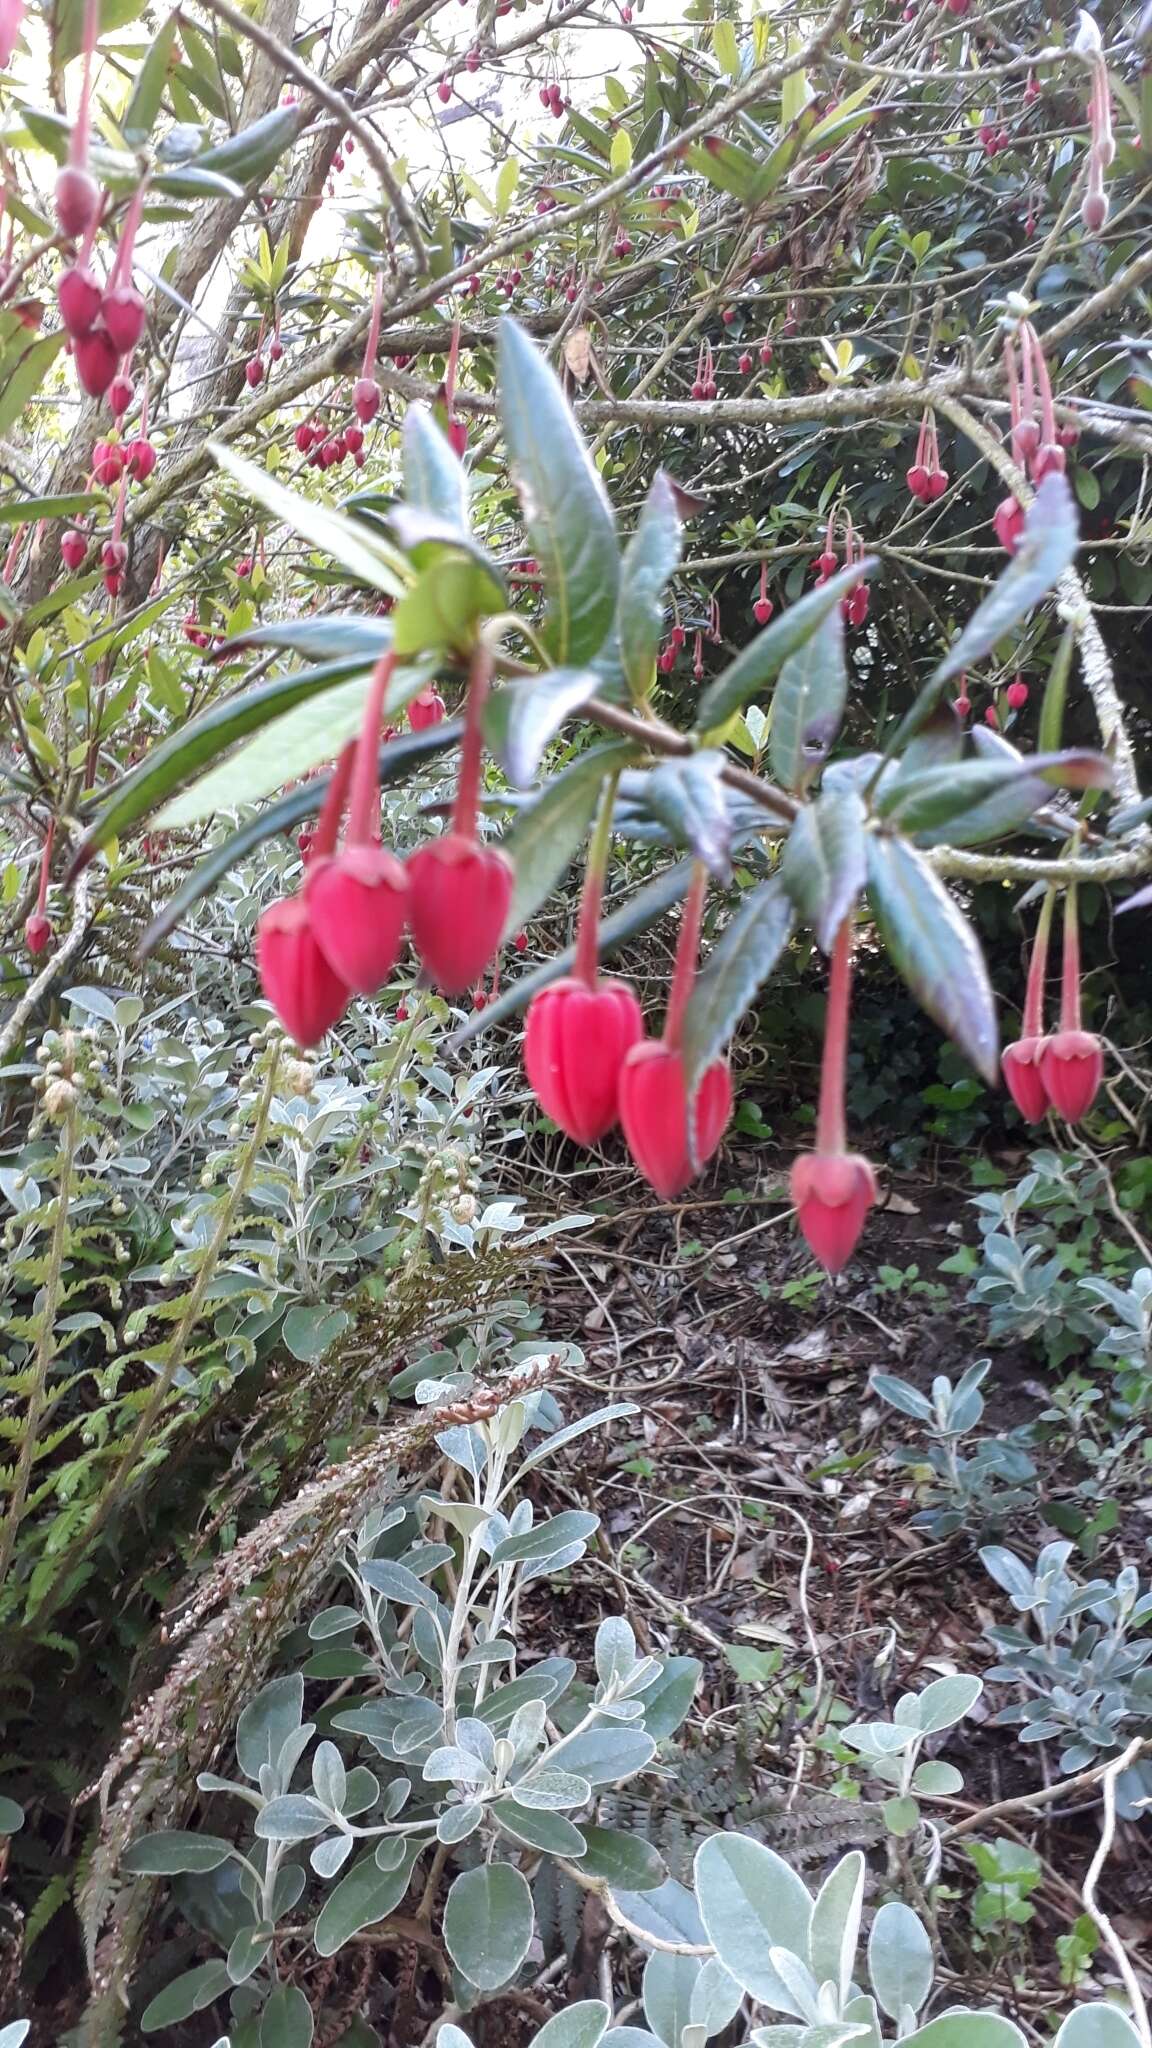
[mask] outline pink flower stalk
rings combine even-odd
[[[303,894],[317,942],[334,973],[349,988],[365,995],[372,995],[386,982],[398,956],[408,912],[408,877],[401,862],[380,844],[378,760],[384,705],[396,662],[390,651],[377,662],[369,688],[353,769],[345,842],[342,851],[311,858]]]
[[[800,1229],[814,1254],[830,1273],[838,1273],[851,1257],[877,1193],[874,1171],[866,1158],[846,1151],[845,1082],[851,974],[852,935],[851,918],[845,918],[837,933],[831,956],[815,1151],[799,1155],[792,1167],[791,1190]]]
[[[353,388],[353,407],[362,425],[370,424],[377,414],[381,401],[380,387],[374,378],[383,304],[383,272],[378,272],[375,280],[372,308],[361,373]]]

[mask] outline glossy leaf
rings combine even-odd
[[[731,827],[723,775],[725,756],[719,749],[706,749],[663,762],[649,773],[643,788],[647,809],[666,826],[675,844],[686,847],[721,880],[728,879]]]
[[[506,939],[521,929],[551,895],[584,842],[597,811],[605,778],[631,758],[632,750],[627,743],[614,743],[582,754],[548,784],[539,797],[520,812],[502,846],[515,865],[515,884],[505,929]]]
[[[208,448],[220,467],[230,475],[246,496],[318,550],[334,559],[349,575],[396,598],[405,592],[411,575],[403,556],[376,530],[354,520],[325,503],[300,496],[224,443],[208,442]]]
[[[675,488],[671,479],[661,469],[652,480],[636,529],[623,556],[617,614],[617,631],[621,662],[634,700],[640,702],[648,695],[655,677],[655,665],[663,629],[666,586],[680,563],[682,531]]]
[[[825,760],[843,717],[847,688],[844,624],[839,605],[829,609],[803,645],[783,664],[773,697],[769,747],[770,764],[778,781],[787,789],[801,791]]]
[[[1027,514],[1023,538],[1009,564],[924,687],[888,742],[886,754],[898,752],[933,710],[946,684],[987,656],[1001,639],[1049,593],[1076,555],[1080,528],[1074,500],[1065,477],[1054,472],[1044,479]]]
[[[273,805],[257,814],[234,834],[213,849],[158,912],[139,943],[138,957],[144,959],[180,924],[190,909],[214,888],[227,873],[264,841],[295,828],[318,811],[327,788],[329,777],[315,777]],[[462,733],[461,721],[455,720],[401,736],[382,747],[377,768],[382,786],[405,778],[417,765],[456,744]]]
[[[780,872],[784,887],[800,915],[811,925],[824,952],[830,954],[839,927],[852,910],[865,884],[867,865],[865,806],[857,791],[846,787],[826,787],[813,803],[800,810],[784,843]]]
[[[688,1006],[684,1028],[684,1060],[689,1092],[691,1097],[701,1075],[723,1049],[758,990],[771,974],[790,936],[794,919],[792,904],[781,877],[775,875],[756,885],[743,899],[700,974]]]
[[[178,15],[174,11],[165,20],[149,46],[141,65],[120,125],[125,140],[132,146],[145,142],[150,135],[160,112],[167,83]]]
[[[709,735],[722,729],[734,715],[780,673],[786,661],[796,654],[832,611],[838,611],[841,600],[878,566],[873,558],[832,575],[824,585],[810,591],[757,634],[733,663],[710,684],[699,704],[695,730]]]
[[[406,1893],[419,1849],[410,1843],[405,1846],[400,1862],[393,1868],[383,1871],[377,1863],[375,1851],[370,1848],[339,1883],[324,1904],[315,1925],[314,1944],[318,1953],[325,1956],[334,1954],[362,1928],[384,1918],[396,1908]]]
[[[878,811],[909,836],[942,827],[1017,782],[1034,780],[1048,789],[1055,786],[1079,790],[1111,787],[1112,768],[1105,756],[1085,750],[1067,750],[1061,753],[960,762],[901,777],[888,785],[877,805]]]
[[[49,373],[66,340],[65,330],[60,329],[41,336],[24,346],[19,345],[6,351],[0,362],[0,436],[8,435]]]
[[[684,898],[691,876],[691,862],[684,861],[667,868],[600,924],[600,958],[607,959]],[[504,990],[499,997],[454,1033],[453,1045],[464,1045],[485,1030],[522,1010],[536,993],[571,971],[576,956],[573,944]]]
[[[302,115],[298,107],[288,106],[274,109],[228,139],[199,153],[189,169],[215,172],[246,186],[267,175],[293,141],[301,125]]]
[[[520,1871],[507,1863],[491,1863],[460,1873],[450,1888],[443,1914],[443,1936],[450,1958],[470,1984],[480,1991],[494,1992],[513,1979],[524,1960],[532,1940],[535,1921],[530,1887]]]
[[[868,894],[884,944],[895,967],[925,1010],[956,1043],[990,1085],[998,1076],[998,1045],[995,1006],[982,953],[972,929],[943,885],[919,853],[905,841],[875,834],[868,843]]]
[[[371,663],[385,653],[392,643],[392,628],[388,619],[355,613],[332,613],[260,624],[225,642],[217,652],[221,661],[240,649],[273,648],[298,653],[305,658],[320,663],[336,663],[365,660]]]
[[[29,499],[7,499],[0,507],[0,525],[11,526],[41,519],[75,519],[88,516],[95,510],[103,509],[106,500],[97,492],[81,493],[77,492]]]
[[[281,677],[217,704],[187,726],[178,727],[114,788],[78,846],[71,870],[72,877],[111,839],[121,837],[131,825],[152,814],[166,797],[192,780],[196,773],[241,739],[267,725],[306,700],[349,679],[349,664],[341,662]]]
[[[535,780],[545,750],[567,719],[598,691],[600,678],[591,669],[558,667],[537,676],[520,678],[503,685],[485,704],[485,739],[511,782],[522,789]]]
[[[505,319],[500,326],[500,401],[511,476],[518,491],[527,535],[544,575],[549,604],[545,630],[546,645],[557,662],[575,666],[597,652],[613,625],[620,570],[614,516],[601,481],[555,375],[535,345],[515,322]]]
[[[265,728],[169,803],[156,816],[159,829],[175,828],[253,803],[307,774],[321,762],[332,760],[360,730],[370,671],[365,670],[344,683],[304,701]],[[430,660],[419,666],[405,665],[394,672],[387,691],[384,718],[395,717],[434,676],[437,664]]]
[[[433,514],[451,530],[463,535],[469,532],[467,475],[428,406],[412,404],[406,412],[402,434],[402,459],[405,501],[407,505]]]

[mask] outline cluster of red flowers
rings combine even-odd
[[[1077,444],[1080,429],[1074,424],[1057,426],[1050,376],[1040,340],[1028,319],[1021,319],[1014,332],[1007,335],[1004,346],[1005,371],[1009,394],[1011,426],[1010,443],[1014,458],[1037,485],[1049,474],[1066,470],[1066,451]],[[992,522],[999,541],[1009,554],[1014,554],[1023,533],[1025,512],[1015,495],[1010,495],[997,506]]]
[[[104,197],[89,168],[93,64],[99,21],[99,0],[85,0],[83,35],[83,74],[80,102],[70,138],[68,161],[59,172],[55,193],[57,219],[63,236],[80,247],[57,285],[59,309],[82,388],[94,398],[109,394],[114,414],[125,412],[133,394],[127,365],[143,333],[147,315],[146,301],[133,285],[133,251],[144,198],[143,182],[134,195],[125,218],[109,277],[102,283],[91,265],[93,243],[104,209]]]
[[[1029,1122],[1040,1122],[1051,1108],[1068,1123],[1078,1122],[1092,1106],[1103,1078],[1103,1049],[1099,1037],[1082,1029],[1079,932],[1076,889],[1074,884],[1066,892],[1064,908],[1062,986],[1059,1029],[1046,1036],[1043,1017],[1049,934],[1054,898],[1050,890],[1045,898],[1030,961],[1020,1040],[1005,1047],[1002,1057],[1003,1078],[1021,1115]]]
[[[934,417],[930,410],[924,413],[920,428],[915,462],[906,473],[906,483],[911,496],[923,503],[931,503],[938,499],[947,489],[949,478],[940,461],[938,435]]]
[[[301,891],[272,905],[258,920],[255,952],[264,991],[288,1031],[302,1045],[314,1045],[339,1018],[353,993],[373,994],[388,980],[407,930],[432,980],[447,994],[458,994],[475,982],[498,948],[511,897],[513,873],[505,854],[480,842],[476,827],[481,764],[480,717],[489,679],[486,656],[473,662],[457,792],[450,831],[419,849],[404,863],[380,844],[378,759],[384,703],[396,660],[388,653],[374,670],[359,741],[346,747],[335,771],[307,857]],[[435,692],[423,692],[423,724],[443,716],[443,706]],[[342,846],[337,841],[348,804]]]
[[[822,586],[841,564],[836,549],[836,528],[837,514],[835,506],[829,515],[823,550],[814,562],[816,588]],[[869,611],[869,591],[866,583],[862,582],[841,601],[841,612],[847,624],[858,627],[866,622]],[[855,530],[850,513],[845,510],[844,553],[844,568],[864,559],[865,551],[862,540]]]
[[[128,549],[121,538],[125,513],[128,480],[145,483],[156,468],[157,452],[147,435],[148,391],[146,379],[143,390],[139,432],[135,438],[124,440],[117,435],[95,443],[92,452],[92,481],[102,488],[118,488],[111,537],[102,544],[100,557],[106,591],[110,597],[117,597],[121,588]],[[82,568],[87,556],[89,536],[81,524],[65,530],[60,543],[61,559],[73,574]]]

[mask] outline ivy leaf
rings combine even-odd
[[[526,530],[544,575],[550,603],[544,639],[556,661],[576,665],[596,653],[610,631],[614,619],[620,570],[614,518],[604,487],[553,371],[522,329],[507,318],[500,325],[500,402],[511,475],[519,494]]]
[[[1079,540],[1079,520],[1067,479],[1057,472],[1044,478],[1027,513],[1022,540],[1009,565],[979,607],[898,726],[885,751],[890,757],[916,732],[935,705],[946,683],[984,658],[999,640],[1046,596],[1075,557]]]
[[[983,956],[973,932],[948,892],[918,852],[904,840],[875,834],[868,841],[868,893],[879,931],[895,967],[927,1013],[951,1036],[985,1080],[994,1085],[998,1076],[998,1042],[995,1006]]]
[[[600,924],[600,957],[608,958],[684,898],[691,878],[692,862],[686,859],[665,870]],[[569,947],[505,989],[497,999],[475,1015],[453,1035],[451,1043],[454,1047],[466,1044],[488,1028],[519,1013],[541,989],[571,972],[575,959],[575,945]]]
[[[501,848],[514,862],[515,882],[505,930],[506,939],[522,928],[552,893],[586,838],[599,804],[602,787],[608,774],[626,763],[632,754],[628,744],[616,743],[582,754],[548,785],[540,797],[521,812]]]
[[[878,566],[874,559],[869,559],[841,571],[805,595],[752,639],[732,664],[713,680],[699,702],[696,731],[709,735],[723,729],[734,714],[779,674],[786,661],[795,654],[848,593]]]
[[[858,792],[849,788],[825,788],[815,802],[800,811],[785,841],[780,874],[795,907],[811,925],[824,952],[829,955],[838,929],[853,907],[864,886],[867,870],[865,807]]]
[[[486,741],[511,781],[516,787],[528,787],[535,779],[544,750],[571,714],[598,692],[600,678],[590,667],[559,667],[540,675],[511,680],[492,695],[485,706],[484,725]]]
[[[661,763],[646,779],[644,794],[648,809],[666,826],[676,843],[686,845],[721,880],[728,878],[731,825],[722,776],[726,758],[719,749],[709,749]]]
[[[828,609],[810,636],[784,664],[773,697],[769,749],[773,773],[787,790],[801,790],[823,763],[840,726],[847,694],[843,617],[838,604]]]
[[[793,908],[781,876],[773,875],[748,892],[711,954],[696,983],[684,1021],[683,1050],[688,1096],[692,1100],[700,1078],[728,1041],[755,994],[771,974],[789,938],[793,924]]]
[[[652,481],[637,527],[624,553],[617,611],[617,630],[622,663],[633,698],[639,702],[646,697],[652,685],[663,625],[665,588],[681,559],[681,523],[674,483],[662,469]]]

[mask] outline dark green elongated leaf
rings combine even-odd
[[[1044,478],[1027,513],[1023,537],[1011,561],[917,697],[884,749],[888,757],[902,748],[932,711],[946,683],[987,656],[999,640],[1046,596],[1075,557],[1079,538],[1079,522],[1074,499],[1065,477],[1055,472]]]
[[[1111,787],[1112,767],[1104,756],[1084,750],[1067,750],[1063,752],[1001,760],[964,761],[901,778],[885,791],[876,808],[903,832],[912,836],[926,830],[933,830],[966,813],[1007,786],[1022,780],[1036,780],[1047,791],[1050,786],[1080,789]]]
[[[617,629],[622,663],[634,701],[641,702],[652,687],[663,625],[665,588],[680,562],[682,530],[675,489],[670,478],[661,469],[653,479],[639,521],[623,557],[617,613]]]
[[[1056,751],[1062,746],[1065,701],[1076,640],[1075,627],[1067,625],[1063,634],[1045,684],[1038,731],[1038,746],[1043,751]]]
[[[469,530],[467,482],[465,471],[428,407],[412,404],[406,413],[402,436],[402,457],[405,497],[408,505],[433,514],[457,534],[467,534]]]
[[[691,1101],[701,1076],[721,1052],[760,986],[769,978],[786,945],[794,923],[793,907],[781,877],[775,874],[748,892],[713,950],[695,986],[685,1018],[683,1048],[688,1093]]]
[[[165,805],[157,815],[156,824],[162,830],[183,827],[223,811],[238,809],[256,802],[312,771],[319,763],[332,760],[360,728],[370,672],[367,666],[347,681],[319,696],[312,696],[265,727]],[[437,664],[430,659],[421,664],[398,667],[391,678],[384,704],[385,719],[396,715],[432,678]]]
[[[303,498],[223,443],[207,444],[217,463],[236,481],[246,495],[320,551],[332,557],[350,575],[395,597],[403,595],[411,576],[407,564],[382,533],[319,502]]]
[[[303,119],[301,108],[291,106],[276,108],[233,136],[199,154],[190,168],[216,172],[247,185],[266,175],[293,141]]]
[[[206,1872],[216,1869],[234,1853],[232,1845],[224,1838],[178,1830],[157,1832],[140,1838],[129,1846],[121,1859],[121,1868],[135,1875],[170,1875],[188,1872]]]
[[[291,831],[320,809],[330,777],[316,777],[258,814],[211,851],[155,916],[139,943],[136,956],[143,961],[177,927],[190,909],[216,886],[229,871],[257,847],[280,833]],[[379,763],[381,786],[402,779],[427,760],[457,743],[463,731],[462,721],[457,719],[398,737],[382,746]]]
[[[522,928],[551,894],[583,843],[597,810],[605,777],[631,760],[632,750],[627,743],[612,743],[580,755],[548,785],[539,798],[522,810],[502,846],[515,866],[515,883],[505,930],[506,939]]]
[[[244,634],[224,643],[218,651],[217,659],[223,660],[240,649],[274,648],[297,652],[306,658],[320,662],[354,660],[363,656],[373,662],[388,650],[392,640],[392,628],[389,619],[354,613],[333,613],[254,626]]]
[[[152,41],[141,65],[121,125],[121,131],[126,141],[134,146],[145,142],[151,134],[161,108],[168,75],[168,68],[174,40],[177,16],[174,11],[166,19]]]
[[[359,665],[340,662],[281,677],[216,705],[188,726],[173,732],[115,787],[77,847],[70,875],[75,876],[96,851],[140,819],[150,814],[168,795],[188,782],[203,767],[240,739],[266,725],[304,700],[349,679]]]
[[[995,1005],[983,956],[972,929],[945,888],[915,848],[903,840],[874,834],[868,841],[868,894],[878,927],[892,962],[923,1008],[957,1044],[990,1085],[996,1082],[998,1045]]]
[[[850,913],[865,884],[867,868],[866,854],[865,805],[855,789],[824,788],[817,800],[799,813],[785,842],[779,873],[797,911],[810,923],[824,952],[829,955],[839,926]]]
[[[751,202],[762,169],[756,157],[741,147],[715,136],[690,147],[688,157],[689,167],[718,189],[727,192],[745,204]]]
[[[500,402],[511,475],[517,489],[532,550],[543,572],[549,603],[544,639],[555,661],[577,665],[597,652],[613,625],[620,570],[614,518],[604,487],[552,369],[522,329],[507,318],[500,325]]]
[[[827,611],[812,634],[783,665],[773,697],[769,749],[773,772],[786,789],[800,791],[825,759],[842,720],[847,690],[843,619],[839,604]]]
[[[513,784],[521,788],[532,785],[545,749],[569,716],[598,691],[599,678],[590,668],[562,668],[508,682],[490,697],[485,708],[484,728],[486,741]]]
[[[159,171],[151,181],[151,189],[170,197],[185,199],[198,197],[244,199],[245,193],[244,186],[222,172],[190,164],[181,164],[169,170]]]
[[[722,775],[725,764],[724,754],[718,749],[709,749],[663,762],[647,776],[644,793],[648,809],[666,826],[676,843],[687,846],[721,880],[728,878],[731,825]]]
[[[82,0],[60,0],[59,6],[53,10],[54,48],[54,62],[62,66],[78,55],[82,46],[81,38],[83,14]],[[101,35],[106,36],[136,19],[143,10],[143,0],[102,0],[99,17]]]
[[[394,1910],[406,1893],[419,1849],[417,1844],[407,1844],[398,1866],[382,1871],[376,1861],[375,1849],[370,1848],[343,1878],[328,1898],[317,1920],[314,1932],[314,1942],[319,1955],[332,1955],[365,1926],[381,1919]]]
[[[0,364],[0,435],[7,435],[43,382],[64,344],[66,337],[64,330],[60,329],[44,335],[24,346],[6,352]]]
[[[738,711],[779,674],[786,661],[795,654],[859,581],[878,567],[874,557],[832,576],[825,584],[812,590],[764,628],[705,691],[698,708],[696,730],[706,735],[721,730]]]
[[[950,702],[941,702],[906,748],[897,769],[901,780],[928,769],[942,766],[960,759],[964,746],[964,730],[960,719]]]
[[[176,1978],[152,2000],[141,2018],[140,2025],[143,2032],[150,2033],[175,2025],[202,2010],[233,1987],[225,1962],[219,1960],[200,1965]]]
[[[630,898],[600,925],[600,957],[607,958],[683,899],[691,879],[692,863],[688,859],[668,868]],[[519,1013],[541,989],[571,972],[575,959],[575,945],[571,946],[503,990],[500,996],[454,1033],[450,1044],[461,1047],[495,1024]]]
[[[81,493],[77,492],[39,498],[8,500],[0,506],[0,525],[8,526],[41,519],[85,517],[93,511],[105,511],[107,501],[97,492]]]

